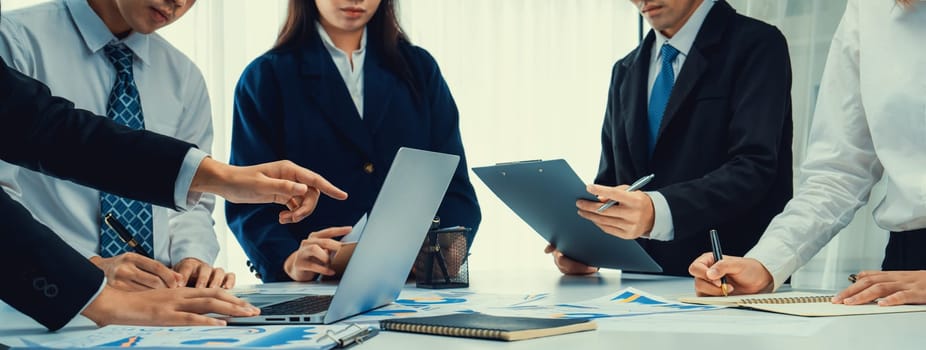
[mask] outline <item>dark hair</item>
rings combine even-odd
[[[366,26],[368,38],[367,45],[374,45],[376,50],[382,54],[386,68],[408,84],[414,97],[418,98],[417,84],[412,73],[411,68],[402,50],[403,45],[410,45],[410,41],[399,24],[397,19],[394,0],[382,0],[376,11]],[[314,0],[290,0],[286,19],[272,50],[281,50],[295,48],[319,38],[315,25],[320,16]]]

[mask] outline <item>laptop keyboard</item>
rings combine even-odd
[[[261,316],[274,315],[306,315],[318,313],[327,310],[333,298],[333,295],[310,295],[296,299],[273,305],[268,306],[261,308]]]

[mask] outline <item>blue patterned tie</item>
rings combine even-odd
[[[677,49],[666,43],[661,47],[661,67],[654,83],[648,107],[649,135],[649,141],[648,145],[649,155],[652,156],[660,127],[663,117],[675,80],[675,75],[672,65],[679,52]]]
[[[100,256],[105,257],[111,257],[133,250],[119,238],[116,232],[103,223],[102,219],[106,214],[111,213],[128,229],[146,252],[153,252],[152,206],[146,203],[120,197],[116,195],[101,192],[100,198],[101,208],[100,225],[101,229],[100,244]],[[127,126],[133,129],[144,129],[144,123],[138,90],[135,84],[133,72],[133,53],[123,44],[109,44],[103,49],[116,70],[116,79],[108,100],[107,111],[107,116],[116,122]]]

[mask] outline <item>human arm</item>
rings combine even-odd
[[[868,201],[873,186],[882,176],[884,170],[875,151],[861,93],[858,28],[858,1],[849,1],[846,11],[833,39],[821,81],[821,86],[808,140],[806,158],[800,168],[795,195],[780,214],[774,218],[758,243],[745,256],[760,261],[772,274],[776,290],[795,271],[812,258],[827,242],[853,219],[857,210]]]

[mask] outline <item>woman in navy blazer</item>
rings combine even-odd
[[[314,0],[290,0],[287,20],[273,49],[251,63],[240,78],[236,93],[230,164],[247,165],[282,159],[288,159],[319,172],[351,195],[345,202],[322,198],[311,218],[297,224],[279,225],[277,205],[254,205],[226,204],[227,221],[250,260],[252,268],[263,281],[310,280],[321,274],[332,275],[327,259],[339,246],[335,238],[347,233],[352,225],[371,208],[399,148],[404,146],[459,155],[461,160],[438,213],[444,226],[465,226],[473,229],[467,239],[471,242],[482,217],[468,174],[458,123],[458,110],[435,61],[424,49],[411,45],[396,20],[393,0]]]

